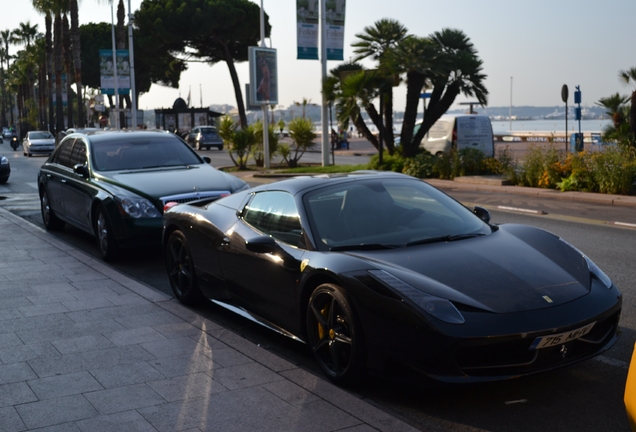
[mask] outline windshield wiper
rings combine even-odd
[[[367,244],[364,243],[360,244],[356,244],[337,246],[332,247],[328,250],[333,251],[337,251],[358,250],[376,250],[393,249],[401,246],[396,245],[391,245],[375,243],[369,243]]]
[[[482,233],[468,233],[466,234],[450,235],[428,238],[413,241],[406,243],[405,247],[406,246],[418,245],[430,243],[449,242],[471,238],[486,235]]]

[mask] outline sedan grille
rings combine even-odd
[[[230,191],[206,191],[202,192],[196,192],[180,194],[162,197],[160,198],[164,206],[169,202],[186,203],[196,201],[203,199],[211,199],[209,198],[217,199],[223,196],[230,195]]]

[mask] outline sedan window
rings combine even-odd
[[[147,139],[125,140],[120,139],[93,143],[92,149],[94,169],[98,171],[131,170],[147,168],[157,168],[201,164],[202,162],[195,153],[190,150],[181,140],[174,138],[167,139],[163,137],[161,139],[151,140]]]
[[[290,194],[283,192],[273,191],[271,192],[264,192],[256,194],[244,210],[243,215],[244,221],[259,231],[265,234],[270,235],[276,239],[297,247],[301,245],[302,231],[297,208],[293,198]]]

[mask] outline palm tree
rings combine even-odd
[[[73,94],[71,85],[72,83],[71,76],[74,75],[73,70],[73,58],[70,33],[70,25],[68,19],[67,14],[64,14],[62,20],[63,57],[64,67],[66,74],[66,89],[65,89],[67,96],[67,127],[71,128],[74,126],[73,115]]]
[[[486,105],[488,92],[484,85],[486,77],[482,72],[483,61],[478,58],[477,52],[469,38],[460,30],[444,29],[440,32],[435,32],[427,39],[411,38],[402,45],[399,54],[392,59],[393,65],[402,65],[402,69],[407,73],[407,100],[401,137],[402,151],[405,156],[414,156],[419,150],[419,144],[432,125],[450,108],[456,97],[460,94],[476,98],[482,106]],[[412,137],[412,128],[415,124],[419,95],[423,85],[431,83],[433,89],[421,126],[416,134]]]
[[[397,47],[407,34],[407,29],[396,20],[390,19],[382,19],[375,22],[373,26],[365,27],[363,32],[355,35],[359,39],[352,44],[355,55],[353,61],[356,62],[369,57],[378,62],[378,69],[381,76],[385,78],[387,82],[382,85],[384,121],[379,128],[389,131],[393,131],[393,92],[392,87],[394,80],[395,71],[387,61],[388,54]],[[393,146],[393,133],[385,134],[383,134],[387,139],[387,144],[391,149]]]
[[[19,23],[19,27],[13,31],[14,38],[17,43],[21,43],[25,45],[27,49],[30,48],[31,44],[35,39],[38,34],[38,24],[32,25],[28,21],[25,23]]]
[[[631,94],[631,103],[629,119],[629,123],[632,134],[632,145],[636,145],[636,68],[631,68],[626,70],[621,70],[619,73],[619,78],[627,84],[633,84],[634,89]]]
[[[9,45],[15,43],[15,37],[12,30],[6,30],[0,31],[0,42],[3,46],[3,54],[2,58],[6,66],[5,70],[8,71],[10,66],[10,62],[11,56],[9,50]],[[3,115],[7,108],[10,113],[10,124],[13,125],[14,123],[12,98],[9,94],[5,94],[6,88],[3,88]],[[3,86],[6,79],[6,77],[3,77]],[[2,121],[4,125],[6,119]]]
[[[45,53],[46,75],[46,85],[42,85],[41,88],[45,90],[47,103],[48,119],[48,128],[51,133],[55,132],[54,127],[55,119],[54,115],[53,94],[53,88],[52,81],[54,76],[53,59],[53,40],[52,29],[53,25],[52,10],[53,9],[52,0],[32,0],[33,5],[36,10],[45,15]]]
[[[599,101],[595,104],[606,109],[605,113],[612,119],[614,129],[618,129],[625,120],[625,118],[623,114],[625,105],[630,99],[630,96],[620,95],[618,92],[608,97],[599,99]]]

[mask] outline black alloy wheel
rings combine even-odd
[[[195,305],[203,299],[196,280],[194,262],[185,235],[180,231],[175,231],[170,235],[166,246],[164,250],[165,263],[170,283],[175,297],[182,303],[188,305]]]
[[[341,287],[331,284],[323,284],[316,288],[310,297],[307,313],[307,339],[315,358],[328,377],[336,384],[350,384],[358,381],[365,375],[366,352],[361,327],[356,318],[344,291]]]
[[[95,220],[95,233],[98,247],[101,257],[107,262],[115,260],[118,254],[118,247],[112,231],[112,226],[110,222],[106,211],[103,205],[98,205]]]
[[[43,189],[40,193],[41,213],[44,225],[46,229],[51,231],[63,229],[65,223],[56,216],[54,212],[50,207],[50,202],[47,191]]]

